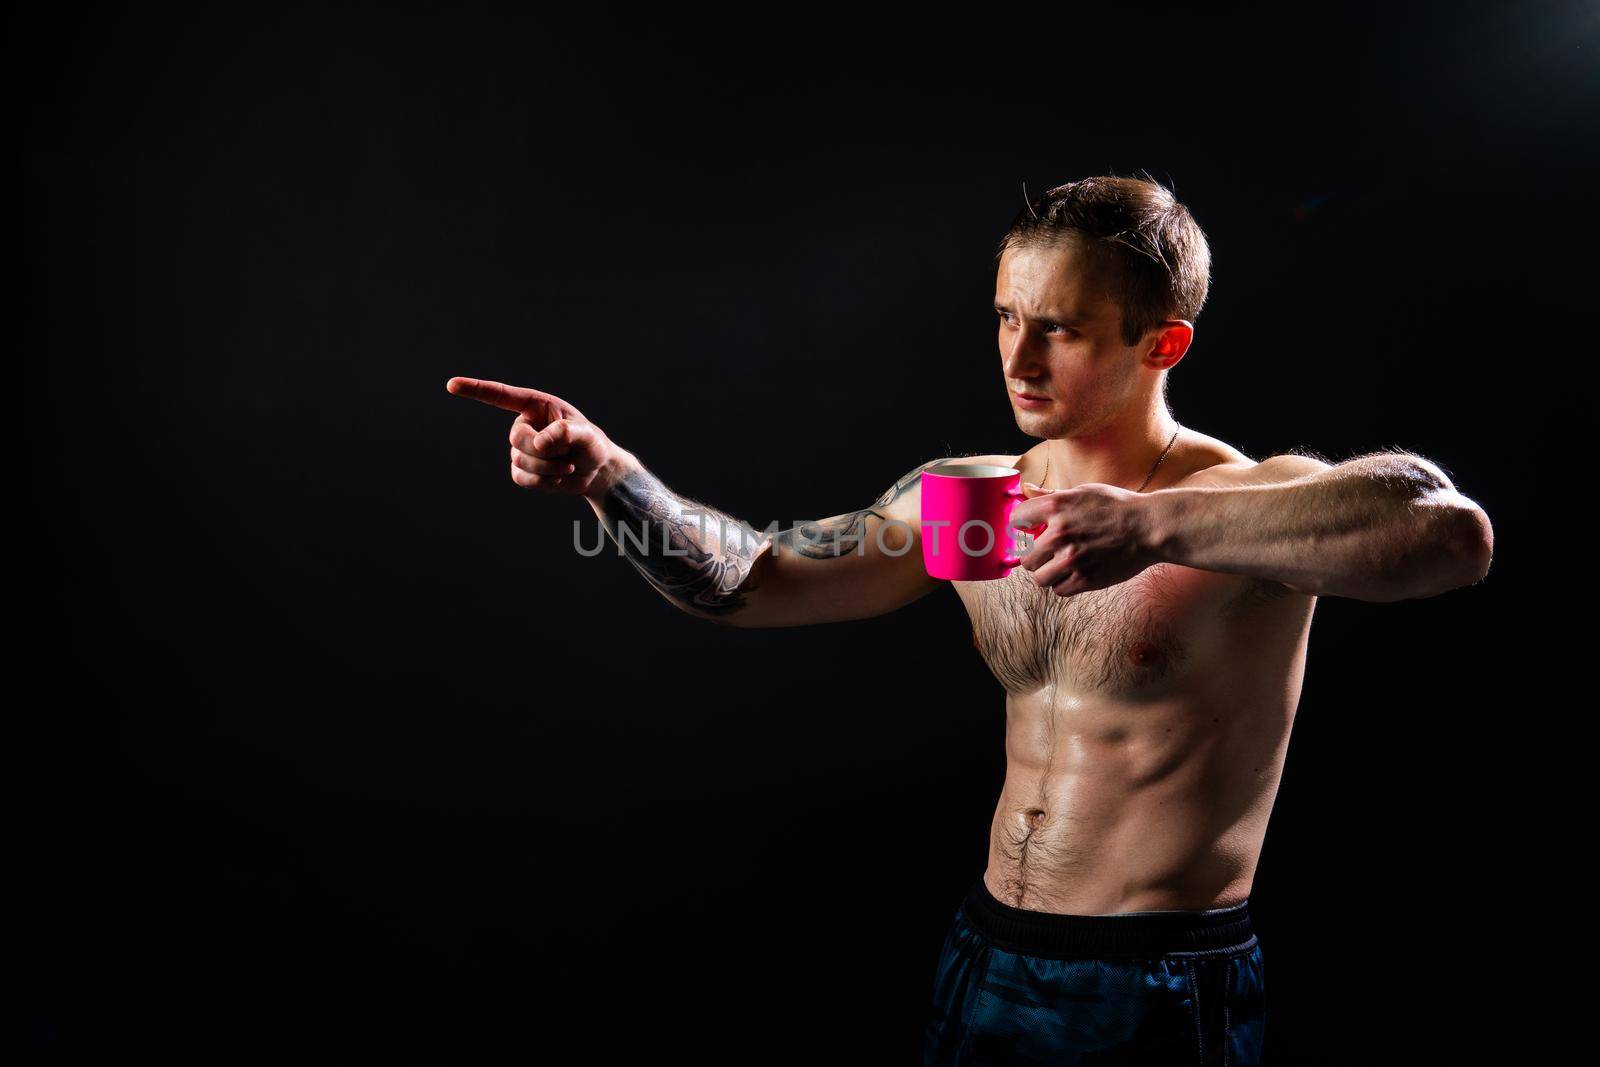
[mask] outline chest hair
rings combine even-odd
[[[1028,571],[1019,568],[1003,579],[980,583],[961,583],[960,591],[972,621],[973,643],[1000,684],[1009,692],[1027,693],[1052,684],[1077,692],[1113,693],[1140,689],[1161,682],[1183,666],[1186,656],[1180,623],[1188,593],[1168,565],[1157,564],[1119,585],[1062,598],[1034,584]]]

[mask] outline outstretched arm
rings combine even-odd
[[[1482,580],[1489,568],[1493,550],[1493,529],[1483,509],[1460,493],[1436,465],[1410,453],[1379,453],[1332,465],[1306,456],[1280,455],[1263,461],[1215,465],[1168,488],[1143,495],[1095,484],[1030,497],[1015,509],[1012,524],[1043,529],[1023,563],[1036,583],[1064,596],[1118,583],[1159,561],[1274,581],[1302,594],[1382,601],[1427,597]]]
[[[1413,454],[1385,452],[1330,465],[1305,456],[1276,456],[1254,465],[1227,464],[1214,467],[1173,488],[1149,494],[1150,538],[1160,559],[1193,567],[1274,579],[1302,593],[1381,601],[1428,597],[1481,580],[1488,572],[1493,550],[1493,529],[1483,509],[1460,493],[1438,466]]]
[[[786,528],[775,522],[761,532],[738,519],[671,490],[568,401],[540,390],[457,376],[446,383],[450,393],[518,414],[509,434],[511,479],[520,487],[547,493],[585,496],[618,549],[660,594],[687,613],[736,626],[777,627],[864,618],[887,613],[932,591],[942,583],[926,574],[919,545],[921,471],[943,460],[928,461],[900,478],[869,507]],[[1009,463],[1013,457],[982,457]]]

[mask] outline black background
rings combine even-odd
[[[1593,341],[1572,319],[1584,281],[1596,146],[1595,5],[1534,3],[1196,15],[1152,6],[1111,16],[1100,5],[962,10],[943,21],[793,8],[723,13],[345,7],[237,13],[66,12],[18,27],[28,358],[12,365],[27,467],[46,495],[18,579],[43,581],[20,644],[28,717],[20,825],[21,1047],[37,1059],[278,1059],[644,1061],[671,1050],[704,1062],[916,1062],[934,959],[956,903],[982,865],[1003,770],[1001,693],[975,652],[953,592],[868,622],[760,631],[726,630],[677,612],[615,555],[577,556],[572,524],[596,532],[586,504],[517,490],[505,473],[509,416],[445,394],[455,373],[532,385],[569,398],[674,488],[762,526],[862,507],[908,467],[942,454],[1026,449],[1002,392],[991,314],[993,244],[1029,192],[1088,174],[1145,171],[1176,188],[1212,242],[1214,285],[1169,395],[1178,420],[1260,457],[1302,447],[1334,460],[1401,446],[1439,463],[1496,523],[1497,561],[1485,583],[1422,601],[1318,603],[1298,721],[1251,900],[1268,969],[1268,1062],[1405,1062],[1524,1047],[1548,1028],[1501,937],[1503,918],[1539,914],[1527,856],[1531,701],[1516,650],[1542,637],[1526,604],[1532,469],[1563,473],[1539,440],[1569,413],[1568,377]]]

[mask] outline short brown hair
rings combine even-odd
[[[996,268],[1007,248],[1048,246],[1073,237],[1082,241],[1094,264],[1112,271],[1113,291],[1120,297],[1123,341],[1131,347],[1151,328],[1168,319],[1196,320],[1209,288],[1210,256],[1207,238],[1187,208],[1168,189],[1152,179],[1111,176],[1090,177],[1051,188],[1019,212],[994,253]]]

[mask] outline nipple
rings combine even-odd
[[[1128,655],[1129,660],[1139,666],[1147,666],[1156,661],[1160,655],[1160,650],[1154,643],[1147,641],[1139,641],[1129,648]]]

